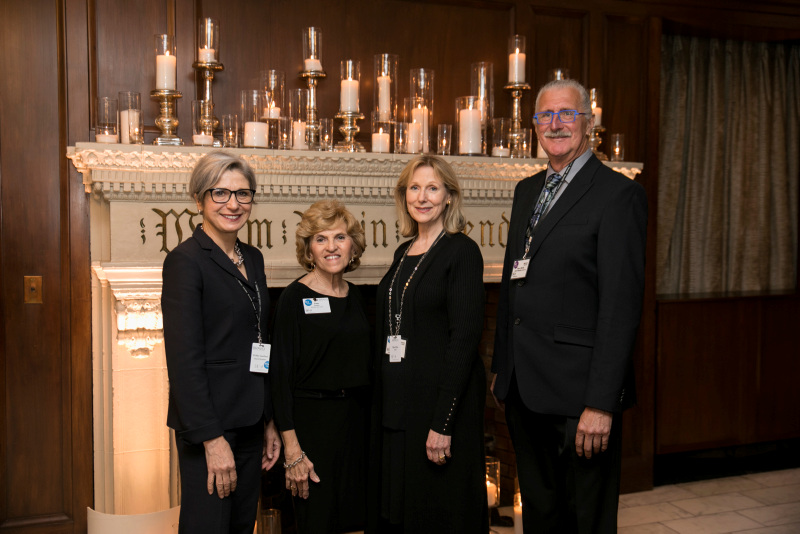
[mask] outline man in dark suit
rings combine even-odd
[[[635,401],[632,354],[641,312],[644,278],[647,203],[643,186],[601,164],[588,147],[588,137],[594,122],[586,89],[574,80],[559,80],[543,86],[536,99],[534,121],[539,141],[549,158],[548,169],[521,181],[515,191],[501,286],[493,362],[493,394],[505,411],[516,456],[523,507],[524,532],[581,533],[616,533],[621,457],[621,412]]]

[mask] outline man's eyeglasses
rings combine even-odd
[[[578,116],[587,114],[573,109],[566,109],[555,112],[546,111],[537,113],[533,115],[534,121],[539,125],[544,125],[552,123],[556,114],[562,123],[571,123],[577,120]]]
[[[210,193],[211,198],[213,202],[223,204],[228,202],[233,194],[234,195],[239,204],[249,204],[253,202],[255,190],[249,189],[242,189],[234,191],[224,188],[213,188],[206,191]]]

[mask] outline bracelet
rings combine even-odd
[[[285,462],[283,465],[284,469],[290,469],[294,467],[298,464],[306,457],[306,453],[303,451],[301,451],[301,455],[294,462],[290,464]]]

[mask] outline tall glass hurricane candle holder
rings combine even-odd
[[[374,89],[374,111],[378,113],[380,121],[391,121],[395,120],[397,111],[397,73],[399,57],[393,54],[379,54],[374,57],[375,64],[374,67],[375,76]]]
[[[272,119],[276,119],[286,114],[282,112],[284,104],[285,75],[283,71],[269,69],[261,72],[261,85],[265,92],[265,107],[264,112],[265,118]]]
[[[458,132],[458,155],[483,155],[483,149],[486,145],[484,140],[485,134],[485,128],[482,127],[481,114],[481,100],[476,96],[472,95],[470,96],[458,97],[455,102],[456,110],[456,129]]]
[[[526,40],[525,36],[519,35],[513,35],[509,37],[508,48],[508,83],[526,83]]]
[[[262,120],[264,105],[263,91],[257,90],[243,90],[241,93],[241,120],[243,131],[241,138],[243,147],[258,148],[266,148],[268,139],[268,130],[266,122]]]
[[[416,101],[415,106],[417,110],[424,110],[425,120],[420,122],[423,128],[422,133],[422,145],[421,152],[426,153],[430,152],[430,126],[434,111],[434,82],[435,74],[432,69],[418,68],[410,70],[410,89],[409,96],[413,99],[421,99],[421,106],[419,100]],[[422,111],[417,111],[418,114],[422,114]]]
[[[289,105],[289,116],[291,121],[292,143],[292,149],[297,150],[304,150],[308,149],[306,133],[306,112],[308,96],[308,89],[295,89],[290,92]]]
[[[490,62],[478,62],[471,65],[471,73],[470,94],[478,96],[482,103],[482,124],[484,129],[488,129],[492,124],[492,120],[494,116],[494,97],[493,74],[493,64]],[[483,153],[488,153],[487,147],[483,146]],[[483,138],[487,139],[488,135]]]
[[[511,142],[509,138],[511,121],[505,118],[497,118],[492,120],[492,133],[493,139],[491,155],[495,157],[509,157],[511,154],[509,142]]]
[[[406,149],[407,153],[424,153],[428,142],[426,134],[430,129],[430,115],[428,107],[425,104],[424,98],[418,97],[408,97],[404,99],[404,109],[403,120],[408,124],[406,142]]]
[[[357,125],[357,120],[364,119],[364,115],[360,113],[359,104],[360,68],[360,62],[356,60],[342,60],[340,66],[341,79],[340,86],[340,108],[336,118],[342,119],[343,123],[339,129],[345,140],[336,145],[336,150],[350,152],[363,152],[364,148],[362,144],[356,141],[355,137],[361,129]]]
[[[97,100],[97,109],[95,129],[95,141],[99,143],[119,143],[118,126],[118,100],[108,97],[99,97]]]
[[[315,27],[309,27],[304,29],[302,33],[303,45],[303,69],[299,75],[306,80],[308,85],[308,96],[306,114],[306,122],[307,142],[310,148],[315,150],[320,148],[320,126],[316,95],[316,90],[319,80],[325,78],[327,74],[323,71],[321,49],[322,33],[320,29]]]
[[[557,67],[558,68],[551,69],[548,74],[548,81],[565,80],[570,78],[570,73],[569,69],[565,68]]]
[[[389,153],[391,150],[391,141],[392,121],[383,121],[380,111],[372,111],[372,144],[371,149],[373,153]]]
[[[119,93],[119,108],[120,122],[119,126],[120,142],[124,144],[141,144],[143,139],[143,128],[141,108],[141,97],[139,92],[124,91]]]
[[[219,34],[219,25],[216,19],[209,18],[202,18],[198,20],[197,43],[197,51],[196,62],[201,63],[217,63],[219,60],[220,45]]]

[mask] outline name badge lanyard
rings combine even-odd
[[[538,222],[545,210],[556,196],[561,187],[566,181],[574,160],[563,170],[562,178],[552,193],[552,197],[542,209],[542,212],[533,224],[529,223],[526,230],[526,238],[523,257],[522,260],[528,259],[528,255],[531,247],[534,232],[533,231],[535,225],[538,225]]]
[[[255,316],[256,320],[256,324],[258,335],[258,344],[262,344],[262,340],[261,321],[260,322],[262,306],[261,300],[260,291],[256,282],[255,286],[255,290],[257,298],[257,302],[258,306],[256,308],[256,304],[252,298],[250,294],[239,279],[237,277],[237,281],[245,293],[249,300],[253,309]]]
[[[393,290],[397,276],[400,271],[408,253],[416,240],[416,237],[405,251],[394,273],[389,287],[388,306],[389,332],[390,336],[400,336],[400,330],[404,300],[406,291],[418,269],[430,251],[434,248],[446,231],[442,230],[434,242],[422,256],[413,270],[407,281],[405,282],[401,296],[398,313],[394,314],[394,322],[392,316],[392,306]]]

